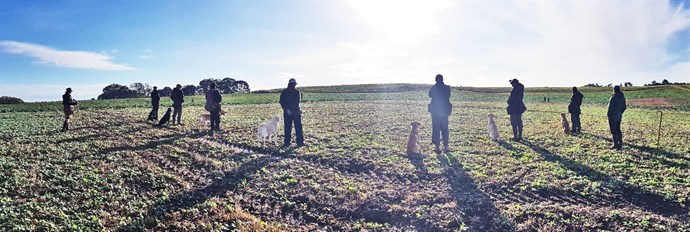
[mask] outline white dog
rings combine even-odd
[[[499,141],[500,139],[500,134],[498,130],[497,126],[494,119],[495,116],[493,114],[489,114],[488,117],[489,121],[488,126],[489,135],[492,141]]]
[[[262,144],[267,140],[275,142],[276,137],[277,139],[278,129],[278,123],[280,122],[280,118],[278,116],[274,116],[269,122],[260,125],[257,129],[258,138],[259,140]]]
[[[407,148],[407,153],[408,155],[415,154],[419,154],[421,151],[421,145],[420,147],[419,142],[420,137],[419,135],[420,123],[415,121],[411,123],[411,131],[408,139]]]
[[[205,125],[206,123],[210,123],[210,113],[204,113],[200,115],[198,119],[198,124],[201,125]],[[220,114],[223,115],[227,112],[221,109]]]

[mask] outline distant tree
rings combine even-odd
[[[13,104],[24,103],[24,101],[22,99],[14,97],[7,96],[3,96],[1,97],[0,98],[0,104]]]
[[[186,85],[181,89],[184,95],[188,95],[186,96],[192,95],[196,95],[197,91],[197,87],[193,85]]]
[[[585,87],[603,87],[597,83],[591,83],[584,86]]]
[[[630,82],[625,82],[624,85],[624,87],[631,87],[634,85]]]
[[[607,87],[612,87],[613,85],[614,84],[610,83],[605,86]]]
[[[663,79],[662,84],[663,85],[669,85],[669,81],[667,79]]]
[[[231,92],[236,93],[249,93],[250,91],[249,85],[247,82],[240,80],[235,82],[232,88],[234,90]]]
[[[234,88],[236,81],[236,80],[232,78],[227,77],[217,82],[219,91],[224,94],[226,94],[235,93]]]
[[[145,96],[149,96],[151,91],[152,91],[152,87],[147,83],[134,83],[129,86],[129,88],[134,91],[135,91],[140,95]]]
[[[205,93],[208,90],[211,83],[216,83],[217,86],[221,80],[209,78],[207,79],[203,79],[203,80],[199,82],[199,90],[197,90],[201,93]]]
[[[129,89],[127,86],[125,86],[117,84],[110,84],[103,89],[103,93],[97,97],[99,98],[97,99],[115,99],[130,98],[134,98],[142,96],[137,91]]]
[[[172,88],[167,86],[165,87],[164,88],[159,90],[159,95],[162,97],[167,97],[171,95],[172,89]]]

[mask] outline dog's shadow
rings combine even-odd
[[[425,160],[424,162],[425,155],[420,153],[414,153],[412,154],[405,154],[401,155],[403,156],[410,160],[410,163],[414,166],[418,173],[423,174],[429,173],[428,172],[425,165]]]

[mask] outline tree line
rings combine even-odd
[[[216,79],[210,78],[201,80],[198,85],[183,85],[181,89],[185,96],[205,94],[211,83],[215,83],[218,89],[222,94],[243,93],[249,93],[250,91],[249,84],[245,81],[227,77],[222,79]],[[128,98],[149,97],[154,87],[147,83],[134,83],[128,86],[117,84],[111,84],[103,88],[103,93],[98,96],[98,99],[115,99]],[[162,97],[170,96],[174,87],[166,86],[162,88],[158,88],[159,95]]]

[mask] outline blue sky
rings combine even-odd
[[[247,81],[252,89],[281,88],[294,76],[301,86],[313,85],[402,82],[413,83],[432,83],[435,74],[442,73],[450,85],[479,86],[507,86],[507,79],[518,77],[528,86],[578,86],[590,83],[608,84],[630,81],[638,85],[663,78],[690,83],[690,13],[688,1],[628,1],[519,2],[440,1],[32,1],[0,0],[0,95],[16,96],[29,101],[56,100],[67,87],[73,87],[76,99],[95,98],[104,86],[111,83],[130,84],[136,82],[148,83],[162,87],[178,84],[197,84],[201,79],[231,77]]]

